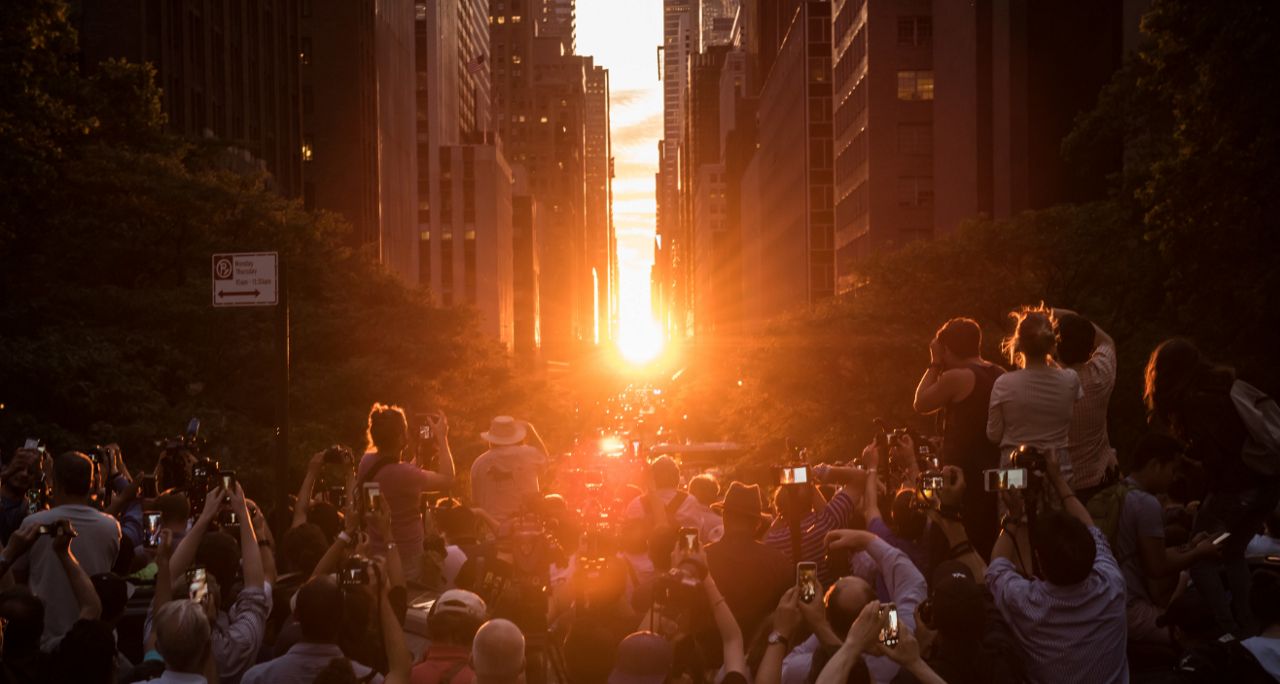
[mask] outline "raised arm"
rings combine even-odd
[[[773,633],[770,638],[754,679],[755,684],[777,684],[781,682],[783,661],[789,650],[803,619],[801,614],[797,588],[793,586],[783,594],[773,617]]]
[[[171,572],[171,558],[173,551],[171,530],[162,528],[159,532],[159,543],[156,556],[157,571],[155,577],[155,588],[150,613],[154,615],[161,607],[172,599],[173,581],[173,576]],[[152,651],[155,647],[156,637],[155,630],[151,629],[148,633],[144,647],[144,651]]]
[[[1061,472],[1058,454],[1055,450],[1050,450],[1046,458],[1046,474],[1048,481],[1054,492],[1060,500],[1064,511],[1081,521],[1087,527],[1096,527],[1096,523],[1085,507],[1066,481]]]
[[[102,608],[100,599],[89,577],[78,562],[70,548],[71,541],[76,536],[72,523],[68,520],[59,521],[60,529],[52,541],[53,550],[60,563],[79,606],[79,620],[96,620],[101,616]]]
[[[816,680],[816,684],[845,684],[848,680],[849,674],[857,660],[872,644],[879,631],[881,619],[879,614],[880,602],[873,600],[866,604],[850,628],[846,638],[840,647],[824,667]]]
[[[382,580],[379,594],[379,620],[387,657],[388,671],[384,680],[385,684],[408,684],[410,680],[412,662],[412,658],[405,639],[404,631],[398,620],[395,612],[390,605],[389,592],[392,586],[384,574],[380,572]]]
[[[320,452],[313,455],[308,464],[295,504],[293,517],[290,527],[297,527],[305,523],[310,504],[314,493],[314,487],[324,460],[325,452]]]
[[[204,508],[187,533],[179,543],[173,554],[171,562],[171,568],[174,576],[180,576],[185,573],[194,560],[203,536],[216,515],[221,503],[224,491],[220,488],[215,488],[206,495]]]
[[[433,471],[428,464],[419,459],[418,464],[422,470],[423,476],[421,486],[424,491],[442,491],[451,488],[456,476],[456,467],[448,440],[448,434],[449,426],[447,418],[443,412],[437,412],[427,416],[426,420],[431,429],[437,443],[438,455],[437,463]]]
[[[967,485],[962,470],[955,466],[945,466],[942,471],[944,484],[939,496],[942,510],[930,509],[927,514],[931,522],[944,534],[949,547],[948,557],[964,564],[971,570],[975,579],[979,581],[985,576],[987,566],[982,557],[972,545],[962,520],[957,518],[962,507],[963,494]]]
[[[261,549],[258,544],[253,523],[241,485],[237,482],[231,496],[231,505],[241,523],[240,525],[242,560],[242,568],[244,579],[244,587],[262,589],[265,581],[265,575]]]
[[[354,546],[360,520],[360,516],[354,497],[348,500],[347,509],[345,513],[345,528],[333,541],[329,548],[317,564],[311,576],[313,578],[336,572],[339,566]]]

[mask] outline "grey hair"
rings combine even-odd
[[[168,669],[186,673],[201,673],[210,644],[211,628],[202,605],[188,599],[170,601],[159,608],[153,618],[153,629],[156,634],[156,649],[162,656]]]

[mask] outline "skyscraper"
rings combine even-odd
[[[670,337],[678,339],[689,333],[691,300],[690,285],[687,278],[692,262],[690,239],[681,200],[681,174],[680,161],[685,125],[689,57],[698,53],[701,47],[701,15],[700,0],[664,0],[664,33],[660,77],[663,82],[663,137],[660,143],[656,216],[656,232],[654,278],[659,320]]]
[[[760,321],[817,303],[834,295],[832,115],[831,0],[802,0],[781,33],[784,37],[764,79],[759,100],[758,121],[758,147],[744,172],[741,190],[744,291],[751,293],[743,316],[753,321]]]
[[[415,67],[414,56],[414,6],[392,0],[314,0],[303,4],[302,17],[304,142],[304,196],[308,207],[337,211],[354,225],[354,241],[408,284],[419,282]]]
[[[928,0],[835,0],[834,48],[835,106],[835,138],[836,242],[840,291],[852,290],[858,279],[857,264],[878,250],[933,235],[934,180],[933,137],[934,76],[932,3]]]
[[[306,41],[300,41],[297,5],[291,0],[264,0],[253,4],[175,0],[164,2],[121,2],[117,0],[77,0],[72,3],[84,66],[90,70],[107,58],[124,58],[137,63],[149,63],[156,69],[156,84],[162,88],[162,104],[170,131],[193,138],[213,137],[226,141],[248,170],[260,166],[270,173],[278,191],[293,198],[302,195],[302,114],[299,96],[300,63],[309,59]]]
[[[612,217],[612,186],[613,168],[610,125],[609,80],[608,70],[591,62],[591,58],[586,58],[585,109],[585,161],[587,253],[592,273],[595,296],[593,335],[596,344],[612,338],[616,316],[617,280],[616,237]]]

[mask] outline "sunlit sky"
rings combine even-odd
[[[657,145],[662,129],[662,85],[657,79],[656,50],[662,39],[662,0],[577,0],[577,50],[579,54],[590,55],[610,72],[612,146],[616,164],[613,207],[619,250],[620,304],[623,336],[628,334],[628,326],[641,319],[648,320],[650,309],[649,269],[651,265],[655,218],[654,174],[658,163]]]

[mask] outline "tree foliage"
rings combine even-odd
[[[694,366],[719,369],[688,383],[681,399],[697,407],[712,407],[713,418],[701,425],[704,438],[732,436],[757,445],[756,459],[778,460],[784,436],[817,448],[824,457],[850,457],[871,437],[873,417],[928,429],[930,420],[914,416],[910,404],[915,384],[928,361],[927,344],[938,326],[957,314],[974,317],[984,326],[984,356],[997,359],[999,338],[1011,331],[1006,314],[1018,306],[1043,302],[1080,311],[1112,334],[1119,344],[1120,368],[1111,410],[1113,442],[1123,448],[1145,427],[1140,401],[1143,365],[1154,344],[1174,334],[1193,337],[1211,356],[1236,365],[1242,376],[1274,392],[1280,385],[1274,354],[1280,346],[1277,215],[1280,210],[1280,81],[1280,4],[1264,0],[1206,4],[1188,0],[1155,0],[1143,21],[1145,43],[1119,70],[1064,144],[1069,157],[1082,172],[1096,173],[1124,146],[1124,167],[1111,170],[1111,196],[1089,204],[1059,206],[999,222],[977,221],[951,236],[909,246],[870,265],[867,283],[849,297],[776,323],[730,360],[718,355]]]
[[[111,60],[86,77],[74,69],[74,41],[62,3],[49,0],[3,2],[6,65],[0,65],[0,155],[0,184],[16,190],[0,199],[0,330],[0,447],[7,451],[27,436],[43,436],[53,449],[82,448],[96,442],[119,441],[129,455],[153,454],[152,440],[179,432],[190,416],[200,416],[217,456],[246,472],[246,483],[270,461],[276,396],[274,309],[213,309],[210,305],[211,253],[231,251],[278,251],[289,269],[292,327],[292,428],[295,459],[337,441],[363,446],[363,417],[373,401],[395,402],[420,410],[441,408],[451,413],[455,445],[474,454],[481,426],[495,413],[554,413],[540,386],[515,376],[503,352],[479,333],[471,312],[433,307],[421,290],[408,288],[350,244],[351,227],[334,215],[310,212],[269,190],[266,176],[228,172],[223,144],[167,137],[152,68]]]

